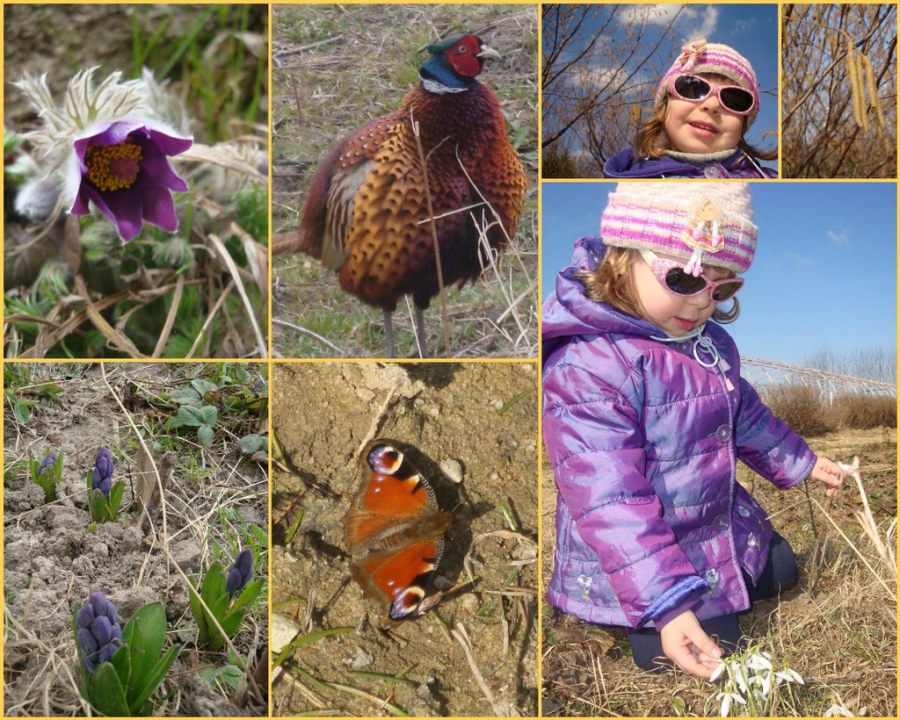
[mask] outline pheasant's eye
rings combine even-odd
[[[458,48],[458,52],[462,54],[466,53],[467,51],[467,47],[463,45],[460,45]]]

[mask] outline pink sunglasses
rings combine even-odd
[[[743,116],[750,115],[755,108],[756,100],[753,94],[744,88],[733,85],[719,85],[694,75],[679,75],[670,80],[668,87],[669,93],[679,99],[694,103],[699,103],[706,99],[712,92],[716,93],[720,105],[727,110],[735,114]]]
[[[646,249],[641,249],[640,253],[658,281],[671,292],[678,295],[688,297],[695,296],[708,288],[710,292],[710,299],[715,303],[724,302],[734,297],[740,290],[744,282],[742,278],[727,278],[719,280],[710,280],[702,273],[696,276],[685,272],[682,261],[665,258],[661,258],[651,251]]]

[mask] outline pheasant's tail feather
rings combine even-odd
[[[302,243],[301,231],[292,231],[287,233],[273,234],[271,241],[272,252],[273,256],[277,256],[300,251]]]

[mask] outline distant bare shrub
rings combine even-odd
[[[785,421],[795,432],[805,437],[815,437],[844,428],[853,429],[869,429],[879,427],[897,427],[897,400],[892,397],[851,394],[837,396],[830,402],[824,399],[819,389],[811,386],[782,384],[775,384],[760,389],[763,398],[775,415]]]
[[[895,398],[860,395],[848,395],[834,399],[833,410],[838,416],[839,427],[859,429],[866,429],[878,427],[895,427],[897,423],[897,406]]]
[[[774,385],[765,389],[764,398],[774,414],[783,420],[797,433],[804,437],[819,436],[837,429],[837,422],[833,412],[823,406],[819,390],[813,387],[798,385]]]

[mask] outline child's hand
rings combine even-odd
[[[686,672],[708,680],[719,665],[723,652],[705,632],[693,612],[687,610],[665,625],[660,631],[663,653],[675,664]]]
[[[830,498],[835,497],[844,480],[844,473],[836,463],[827,458],[818,458],[815,465],[807,480],[813,480],[821,482],[829,486],[826,492],[826,496]]]

